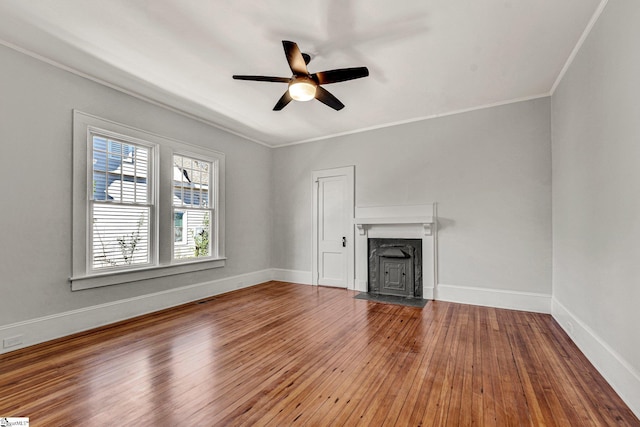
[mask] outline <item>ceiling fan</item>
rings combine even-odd
[[[302,53],[295,42],[287,41],[282,41],[286,57],[290,68],[293,74],[291,78],[279,77],[244,75],[233,75],[233,79],[244,80],[287,83],[289,87],[273,108],[274,111],[281,111],[291,100],[306,101],[314,98],[337,111],[345,107],[337,98],[325,89],[321,85],[356,79],[368,76],[370,71],[365,67],[360,67],[337,69],[310,74],[307,68],[310,59],[310,55]]]

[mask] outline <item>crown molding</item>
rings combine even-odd
[[[553,96],[557,88],[579,52],[605,8],[609,0],[601,0],[601,1],[578,41],[568,58],[555,81],[550,91],[550,95]]]

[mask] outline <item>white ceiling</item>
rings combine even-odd
[[[99,80],[179,110],[271,147],[432,117],[485,106],[548,95],[602,0],[262,0],[0,0],[0,39],[13,46]],[[292,103],[279,113],[271,110],[286,88],[286,84],[232,80],[232,74],[291,76],[283,51],[281,40],[295,40],[302,51],[311,54],[310,73],[343,67],[368,66],[370,77],[324,86],[347,106],[336,112],[318,101]]]

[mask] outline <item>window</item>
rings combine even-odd
[[[77,290],[185,273],[224,266],[224,154],[199,146],[167,138],[80,112],[74,110],[73,153],[73,219],[71,288]]]
[[[154,212],[153,185],[149,172],[153,166],[152,162],[154,146],[112,138],[95,130],[90,133],[89,149],[92,160],[92,184],[89,197],[90,251],[90,270],[100,270],[126,268],[131,266],[148,265],[153,262],[151,250],[152,244],[151,221]]]
[[[178,154],[173,155],[173,177],[172,200],[174,210],[174,230],[175,234],[173,256],[175,260],[180,260],[203,257],[209,257],[215,254],[215,249],[211,223],[215,213],[210,202],[212,198],[211,192],[214,166],[212,161]]]

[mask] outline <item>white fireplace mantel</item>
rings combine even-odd
[[[360,235],[366,235],[366,227],[374,225],[387,225],[414,224],[421,225],[424,231],[424,235],[431,236],[433,232],[433,227],[434,221],[432,216],[421,216],[417,217],[378,217],[358,218],[354,218],[354,223]]]

